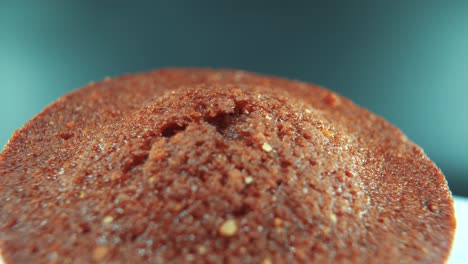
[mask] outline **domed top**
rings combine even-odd
[[[91,84],[59,99],[16,132],[0,156],[0,247],[6,262],[59,261],[128,261],[132,262],[201,261],[245,263],[312,262],[424,262],[441,263],[447,258],[453,237],[455,224],[452,198],[443,175],[420,149],[391,124],[340,96],[322,88],[301,82],[237,71],[197,69],[165,69],[142,74],[129,75]]]

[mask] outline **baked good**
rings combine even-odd
[[[447,258],[454,234],[455,221],[452,197],[443,175],[418,146],[407,139],[401,131],[384,120],[331,91],[305,83],[239,71],[198,69],[164,69],[147,73],[125,76],[94,83],[60,98],[35,117],[13,135],[0,157],[0,247],[5,263],[55,262],[60,263],[119,262],[139,263],[143,262],[280,263],[328,262],[337,263],[442,263]]]

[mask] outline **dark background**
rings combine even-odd
[[[167,66],[197,66],[220,68],[237,68],[316,83],[340,93],[396,124],[413,140],[422,147],[444,172],[454,193],[468,196],[468,2],[444,1],[306,1],[299,2],[273,1],[149,1],[145,3],[129,1],[0,1],[0,145],[5,144],[13,132],[47,105],[60,96],[92,81],[129,72],[139,72]]]

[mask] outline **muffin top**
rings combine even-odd
[[[14,134],[0,156],[0,248],[6,263],[24,263],[41,260],[52,262],[195,262],[264,263],[297,262],[422,262],[441,263],[448,257],[455,226],[453,202],[444,176],[419,147],[407,139],[401,131],[384,120],[339,95],[311,84],[239,71],[198,69],[164,69],[142,74],[128,75],[91,84],[59,99],[45,109]]]

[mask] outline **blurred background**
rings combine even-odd
[[[170,66],[196,66],[220,68],[236,68],[317,83],[346,96],[397,125],[414,141],[422,147],[444,172],[454,194],[468,195],[468,1],[462,1],[262,1],[90,1],[20,1],[0,0],[0,144],[4,145],[15,130],[57,98],[92,81],[129,72],[137,72]]]

